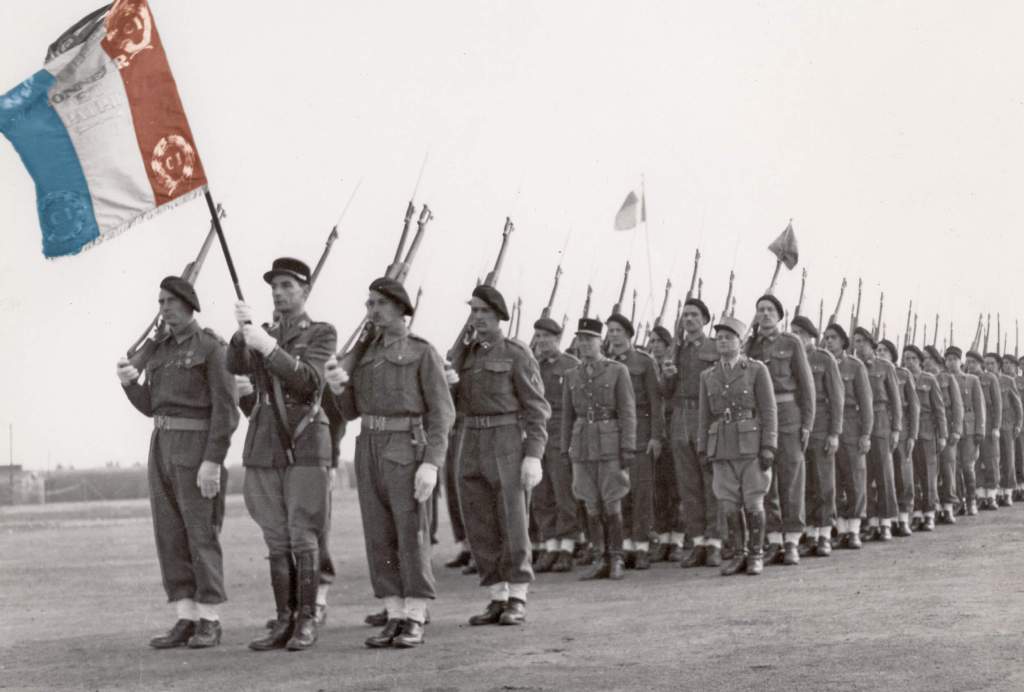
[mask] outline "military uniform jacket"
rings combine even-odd
[[[837,362],[831,353],[821,348],[813,346],[807,350],[808,360],[814,380],[816,399],[814,424],[811,433],[817,436],[839,436],[842,431],[845,392]]]
[[[941,388],[936,377],[928,372],[922,371],[914,375],[915,388],[920,407],[919,430],[918,439],[931,440],[949,438],[947,423],[947,417],[946,406],[941,393]]]
[[[714,341],[702,332],[696,339],[686,339],[684,335],[674,356],[674,363],[677,370],[676,375],[663,377],[661,386],[663,395],[667,398],[671,398],[674,404],[680,407],[684,406],[682,402],[687,400],[697,402],[700,395],[700,375],[719,360]]]
[[[633,388],[637,418],[650,417],[650,439],[665,439],[665,429],[664,401],[661,395],[659,383],[659,369],[653,358],[648,354],[630,347],[624,352],[610,356],[611,360],[623,363],[628,369]],[[647,444],[642,439],[639,444]]]
[[[935,375],[938,382],[943,401],[945,405],[948,432],[951,439],[954,435],[960,438],[964,433],[964,403],[960,385],[954,376],[944,370]]]
[[[756,458],[761,450],[776,451],[778,446],[778,427],[777,408],[771,379],[766,366],[758,361],[741,356],[732,367],[720,361],[701,375],[697,451],[712,460],[732,461]]]
[[[205,443],[200,450],[184,449],[170,461],[180,466],[197,467],[203,460],[223,464],[230,443],[230,439],[239,422],[239,414],[235,404],[233,379],[225,367],[225,344],[212,330],[202,329],[194,319],[179,336],[169,333],[156,343],[151,356],[144,365],[145,383],[134,382],[123,388],[129,400],[143,415],[176,417],[210,421]]]
[[[455,417],[454,404],[445,378],[443,362],[434,347],[425,340],[408,332],[404,326],[394,335],[380,333],[370,344],[350,375],[350,382],[339,395],[329,394],[344,420],[349,421],[362,417],[421,418],[422,422],[407,431],[381,432],[389,437],[383,448],[385,458],[401,465],[422,461],[443,468],[450,433]]]
[[[842,439],[847,442],[857,442],[862,436],[870,436],[874,423],[873,396],[867,368],[863,362],[846,352],[842,352],[836,360],[843,386],[843,416]]]
[[[636,449],[636,408],[633,387],[627,366],[600,356],[594,361],[581,363],[566,373],[562,394],[562,412],[561,447],[573,462],[583,462],[620,460],[622,454],[633,454]]]
[[[525,434],[523,454],[531,457],[542,458],[548,435],[546,424],[551,415],[551,409],[545,397],[538,364],[526,345],[516,340],[498,334],[495,341],[477,341],[468,348],[460,370],[456,393],[457,411],[464,416],[495,416],[505,414],[518,414]]]
[[[767,364],[777,399],[783,396],[791,396],[795,399],[798,416],[794,418],[791,407],[780,406],[778,425],[779,432],[794,432],[802,428],[809,431],[813,428],[815,413],[815,394],[813,377],[804,346],[795,335],[779,331],[772,334],[759,333],[749,340],[746,356]]]
[[[998,375],[1001,392],[1001,405],[1003,413],[1001,430],[1010,432],[1021,427],[1023,414],[1022,409],[1021,396],[1012,377],[1005,374]]]
[[[960,386],[964,409],[964,435],[971,435],[983,438],[987,434],[986,425],[987,414],[982,386],[979,377],[965,372],[961,372],[954,376]]]
[[[901,430],[903,426],[903,405],[900,391],[901,387],[894,364],[873,356],[865,361],[872,392],[874,415],[873,436],[885,436]]]
[[[987,426],[986,435],[993,430],[1002,428],[1003,411],[1002,406],[1002,395],[998,378],[991,372],[984,371],[978,375],[981,386],[985,407]]]
[[[305,313],[286,322],[278,322],[266,329],[278,342],[275,348],[267,358],[248,348],[240,331],[235,333],[228,346],[227,368],[231,373],[252,375],[256,404],[251,416],[243,454],[243,465],[249,467],[286,467],[288,463],[284,444],[280,438],[272,397],[272,374],[279,378],[284,396],[288,428],[293,438],[295,464],[329,466],[332,461],[332,445],[327,418],[320,405],[324,382],[324,364],[333,355],[337,345],[337,335],[334,327],[328,323],[311,321]],[[296,438],[295,432],[306,417],[311,420]]]
[[[903,425],[899,429],[904,440],[915,440],[919,437],[920,427],[921,406],[917,391],[916,379],[908,369],[894,365],[900,386],[900,394],[903,407]]]
[[[538,361],[544,389],[544,394],[551,408],[551,416],[547,424],[549,436],[549,443],[560,444],[561,440],[561,432],[564,382],[567,372],[579,364],[579,359],[571,355],[559,351]]]

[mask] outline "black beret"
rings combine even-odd
[[[198,298],[194,288],[189,282],[182,278],[175,276],[168,276],[161,281],[160,288],[169,292],[187,304],[196,312],[200,312],[200,306]]]
[[[924,354],[921,349],[916,346],[912,344],[908,344],[910,345],[905,345],[903,349],[904,353],[909,352],[913,354],[917,357],[919,361],[924,362]]]
[[[562,326],[554,320],[550,318],[542,317],[535,322],[533,326],[535,330],[545,331],[555,336],[561,336],[562,332]]]
[[[282,257],[273,261],[271,270],[264,273],[263,277],[265,282],[270,284],[274,276],[283,274],[291,276],[303,283],[307,284],[310,283],[311,272],[308,266],[303,262],[294,258]]]
[[[577,335],[587,335],[601,337],[603,331],[604,325],[600,320],[591,318],[583,317],[578,322]]]
[[[380,277],[371,282],[368,289],[381,294],[402,307],[404,315],[412,315],[414,312],[414,307],[404,286],[397,280],[385,277]]]
[[[620,313],[613,313],[607,320],[608,324],[613,322],[619,324],[626,332],[630,338],[634,337],[635,333],[634,327],[630,320],[624,315]]]
[[[843,350],[848,349],[850,345],[850,339],[846,332],[840,324],[834,322],[826,327],[825,332],[832,331],[838,335],[843,343]]]
[[[504,299],[501,293],[494,287],[482,284],[475,288],[472,293],[472,297],[477,298],[489,306],[496,314],[501,321],[506,321],[510,319],[509,313]]]
[[[1019,365],[1018,359],[1014,356],[1006,353],[1003,357],[1003,363],[1010,363],[1014,365]]]
[[[664,342],[667,346],[672,343],[672,336],[668,329],[663,326],[659,325],[652,328],[652,336],[657,338]]]
[[[948,357],[952,356],[960,360],[963,356],[963,351],[959,347],[953,346],[949,346],[945,352],[945,356]]]
[[[878,344],[871,332],[867,329],[863,327],[857,327],[854,331],[854,336],[858,335],[867,340],[873,349],[877,348]]]
[[[766,294],[757,299],[755,306],[759,304],[763,301],[770,301],[775,307],[780,320],[785,315],[785,311],[781,302],[778,298],[771,294]]]
[[[973,359],[979,362],[979,363],[983,363],[983,358],[980,353],[974,350],[968,350],[964,356],[968,359]]]
[[[989,352],[985,354],[985,358],[991,358],[995,360],[998,364],[1002,365],[1002,357],[998,353],[994,352]]]
[[[935,347],[931,345],[926,345],[923,350],[926,355],[933,360],[938,364],[942,364],[943,360],[941,355]]]
[[[805,332],[814,339],[818,339],[820,336],[818,329],[810,319],[803,315],[798,315],[791,320],[791,326],[799,328]]]
[[[698,298],[690,298],[685,301],[684,306],[694,306],[698,308],[703,316],[705,323],[710,322],[711,316],[708,308],[702,300]]]
[[[878,347],[882,347],[886,348],[889,352],[891,356],[893,363],[898,363],[898,355],[897,350],[895,346],[892,342],[887,339],[883,339],[878,342]]]

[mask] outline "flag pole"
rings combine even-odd
[[[641,177],[641,214],[644,230],[647,256],[649,292],[646,301],[647,306],[654,299],[653,284],[653,273],[650,242],[646,206],[645,176],[642,172]]]
[[[216,206],[208,187],[204,188],[204,194],[211,216],[222,250],[233,284],[236,295],[239,301],[244,301],[237,274],[222,228],[220,222],[219,216],[216,210]]]

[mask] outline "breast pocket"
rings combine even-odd
[[[773,377],[779,378],[788,378],[791,374],[791,370],[790,365],[793,352],[788,349],[772,352],[769,365]]]
[[[737,427],[739,442],[739,448],[740,454],[745,456],[758,454],[760,446],[760,426],[759,421],[751,419],[738,421]]]
[[[413,391],[416,383],[416,361],[408,354],[388,354],[385,358],[383,378],[383,383],[386,390],[392,393],[400,393]]]
[[[719,426],[719,422],[715,421],[709,426],[707,440],[706,453],[709,458],[714,458],[718,446]]]
[[[482,368],[484,372],[484,379],[488,392],[496,394],[511,394],[513,389],[512,380],[512,371],[513,363],[511,359],[495,359],[484,362]]]
[[[618,421],[614,420],[600,421],[596,424],[599,434],[599,445],[601,458],[605,460],[618,459],[620,451],[619,438],[620,440]]]
[[[164,375],[169,377],[172,371],[175,376],[170,378],[171,388],[178,397],[191,398],[201,397],[197,404],[205,403],[208,397],[206,384],[206,353],[189,356],[183,356],[164,367]]]
[[[842,377],[845,396],[848,401],[854,401],[856,396],[853,374],[850,375],[843,375]]]

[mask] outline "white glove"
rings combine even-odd
[[[200,489],[202,497],[209,499],[216,497],[220,490],[221,465],[210,461],[203,461],[200,466],[197,475],[197,487]]]
[[[460,379],[458,374],[451,365],[446,363],[444,371],[446,382],[449,386],[453,386],[458,383]]]
[[[265,356],[269,356],[277,345],[277,341],[262,328],[253,324],[248,324],[241,328],[244,339],[247,346]]]
[[[235,318],[240,327],[253,323],[253,310],[248,304],[243,301],[237,301],[235,304],[235,311],[234,309]]]
[[[429,500],[437,484],[437,476],[438,468],[435,464],[425,462],[420,464],[415,474],[414,481],[414,497],[417,502],[424,502]]]
[[[249,377],[245,375],[235,375],[235,383],[237,395],[239,398],[251,395],[254,391],[252,383]]]
[[[140,375],[138,371],[130,362],[126,357],[122,357],[117,361],[116,372],[122,386],[126,387],[138,379]]]
[[[349,380],[348,374],[344,369],[340,367],[335,356],[332,355],[325,363],[325,378],[328,385],[334,394],[340,394]]]
[[[328,490],[332,491],[336,488],[337,478],[337,468],[329,468],[328,486]]]
[[[537,486],[541,481],[543,477],[543,472],[540,458],[529,456],[524,456],[521,471],[521,481],[525,489],[531,489]]]

